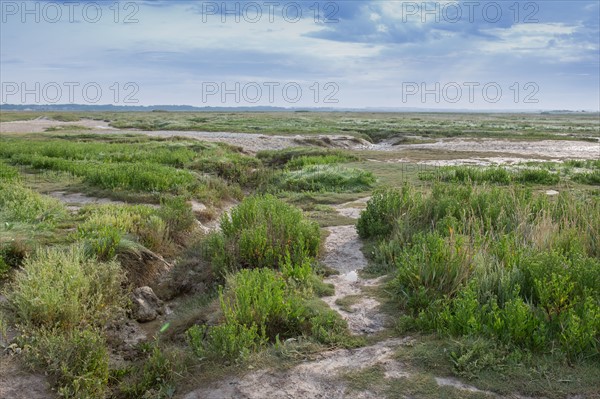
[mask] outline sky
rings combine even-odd
[[[600,110],[600,1],[441,1],[435,2],[382,0],[294,1],[185,1],[163,0],[133,1],[0,1],[0,57],[1,103],[36,104],[61,103],[135,105],[180,104],[199,106],[267,106],[290,107],[463,109],[471,110]]]

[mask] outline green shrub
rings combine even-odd
[[[65,398],[90,399],[100,399],[105,398],[108,391],[109,361],[109,356],[105,340],[99,332],[93,329],[75,329],[67,331],[39,329],[28,335],[19,337],[25,348],[25,357],[28,363],[37,369],[42,369],[56,380],[58,394]]]
[[[514,178],[516,182],[524,183],[539,184],[550,185],[557,184],[560,179],[559,175],[544,169],[524,169],[517,172]]]
[[[376,237],[385,239],[373,246],[375,267],[384,270],[396,269],[392,283],[392,293],[408,313],[399,321],[399,328],[433,331],[446,335],[491,338],[508,346],[538,351],[560,351],[571,359],[596,358],[600,344],[600,327],[598,323],[600,275],[599,247],[600,219],[600,203],[582,194],[562,193],[552,199],[542,193],[536,194],[527,189],[511,187],[507,188],[466,185],[453,186],[434,184],[430,191],[422,195],[408,190],[392,191],[388,200],[380,193],[376,194],[359,220],[358,229],[364,237]]]
[[[438,299],[452,298],[467,281],[473,269],[472,254],[472,249],[469,242],[463,237],[454,237],[447,239],[436,233],[431,233],[414,237],[413,245],[402,252],[396,261],[397,272],[392,284],[395,295],[405,307],[417,314]]]
[[[600,185],[600,170],[595,170],[591,172],[587,172],[577,173],[572,176],[572,179],[577,182],[584,184],[595,185]]]
[[[396,224],[396,219],[405,207],[409,197],[408,188],[406,187],[401,191],[394,189],[388,189],[376,192],[367,203],[366,209],[362,212],[357,223],[357,232],[361,238],[381,238],[390,236]]]
[[[313,336],[319,341],[327,343],[338,342],[346,330],[346,325],[332,309],[314,306],[297,290],[287,285],[284,277],[271,269],[263,269],[243,270],[228,276],[225,288],[219,295],[220,306],[223,313],[223,323],[209,328],[196,326],[188,330],[188,338],[193,351],[200,357],[216,357],[234,359],[243,358],[269,343],[302,335]]]
[[[79,236],[83,239],[86,254],[91,257],[96,257],[100,260],[106,261],[113,259],[116,255],[122,239],[122,232],[110,225],[100,226],[95,230],[89,230]]]
[[[214,154],[212,153],[201,157],[194,161],[191,168],[207,173],[211,173],[229,182],[246,186],[254,184],[260,176],[260,170],[262,163],[256,158],[235,153],[227,152]]]
[[[21,178],[20,177],[19,173],[16,168],[10,166],[5,164],[4,162],[0,161],[0,183],[3,182],[12,182],[17,181]]]
[[[142,364],[132,370],[131,374],[122,381],[119,388],[120,392],[124,397],[133,399],[142,398],[163,398],[172,397],[175,390],[174,383],[177,377],[182,375],[185,370],[185,359],[181,356],[185,354],[170,347],[162,347],[157,340],[149,344],[146,344],[144,348],[145,355]]]
[[[221,231],[213,234],[207,239],[205,248],[208,256],[217,272],[222,273],[239,268],[256,268],[260,267],[279,268],[285,254],[289,254],[292,262],[301,264],[305,257],[313,258],[317,256],[320,244],[320,231],[318,225],[305,219],[301,211],[270,195],[249,197],[245,199],[227,215],[223,216],[220,223]]]
[[[188,232],[195,226],[196,220],[190,203],[183,197],[179,196],[180,197],[165,197],[161,198],[161,206],[158,211],[158,216],[166,223],[169,233],[172,237],[176,237],[180,235]]]
[[[22,324],[52,328],[57,327],[69,329],[84,325],[100,326],[117,315],[123,304],[123,294],[120,287],[124,277],[120,267],[116,262],[102,263],[86,257],[81,247],[70,247],[66,249],[56,248],[39,249],[31,257],[26,259],[23,268],[17,272],[14,283],[8,297],[16,315]]]
[[[299,170],[289,171],[285,171],[275,179],[275,185],[279,188],[288,191],[332,192],[360,192],[369,190],[375,183],[376,179],[371,172],[360,169],[352,169],[339,166],[323,165],[309,165]]]

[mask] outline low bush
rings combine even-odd
[[[412,245],[403,250],[396,260],[397,272],[391,285],[397,298],[401,301],[403,307],[412,311],[414,316],[427,309],[435,300],[453,298],[468,280],[473,269],[473,252],[470,244],[465,237],[455,237],[445,238],[434,232],[414,237]]]
[[[111,259],[117,254],[122,240],[127,236],[136,240],[142,245],[153,251],[161,251],[168,250],[173,240],[177,242],[182,242],[188,233],[194,228],[196,220],[191,206],[184,197],[162,197],[160,208],[156,209],[145,205],[109,205],[91,206],[81,209],[80,216],[84,219],[78,226],[73,238],[83,241],[88,249],[102,259]]]
[[[57,391],[60,397],[79,399],[104,399],[108,391],[109,365],[109,355],[106,343],[100,332],[93,329],[86,328],[82,330],[74,329],[67,331],[52,329],[42,329],[36,330],[30,335],[25,335],[20,337],[25,350],[25,357],[28,363],[35,369],[43,370],[53,378],[58,388]]]
[[[1,161],[0,162],[0,183],[5,182],[10,182],[17,181],[21,178],[20,177],[19,173],[16,168],[10,166]]]
[[[191,347],[199,357],[215,357],[233,359],[243,358],[269,343],[302,335],[311,336],[322,342],[332,342],[344,335],[346,328],[345,323],[330,308],[320,308],[313,305],[296,290],[287,286],[285,278],[274,270],[264,269],[243,270],[228,276],[225,288],[219,295],[220,306],[223,314],[223,323],[213,327],[196,326],[187,331]]]
[[[407,186],[402,191],[391,189],[382,190],[375,192],[367,204],[366,208],[361,214],[357,224],[357,232],[361,238],[381,238],[390,236],[396,224],[396,220],[400,213],[407,204],[409,198]]]
[[[77,246],[64,249],[60,248],[41,249],[25,260],[23,268],[16,273],[14,282],[8,295],[9,300],[21,324],[40,327],[70,329],[86,325],[100,326],[118,314],[124,303],[124,298],[121,288],[124,277],[119,264],[115,262],[102,263],[86,257],[82,248]]]
[[[119,387],[119,396],[132,399],[143,398],[165,398],[172,397],[175,390],[174,381],[185,372],[185,358],[185,354],[170,347],[162,347],[157,340],[151,343],[143,345],[143,363],[139,364],[139,367],[134,368],[129,375],[124,378]]]
[[[205,246],[206,254],[218,275],[241,268],[257,268],[262,267],[279,268],[284,260],[285,254],[289,254],[292,262],[301,264],[305,257],[313,258],[317,256],[320,245],[320,230],[317,224],[309,221],[305,218],[300,210],[270,195],[247,197],[227,215],[223,216],[220,223],[221,231],[213,233],[208,237]]]
[[[54,226],[59,221],[65,218],[67,211],[63,204],[57,200],[40,194],[17,183],[0,182],[0,214],[5,222],[15,222],[26,223],[41,228]]]
[[[166,225],[166,229],[172,238],[178,238],[183,236],[187,233],[192,230],[195,225],[196,221],[191,205],[184,197],[178,196],[180,197],[165,197],[161,198],[161,206],[156,215],[161,218]]]
[[[29,245],[20,240],[10,239],[12,240],[4,241],[0,240],[0,279],[4,277],[11,270],[15,270],[21,267],[30,250]]]
[[[534,184],[553,185],[558,183],[560,179],[559,175],[551,172],[545,169],[523,169],[516,172],[514,179],[517,182],[525,184]]]

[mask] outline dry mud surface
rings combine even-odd
[[[116,201],[106,198],[101,198],[88,196],[82,193],[70,193],[63,191],[55,191],[47,194],[49,196],[59,200],[64,203],[69,210],[73,211],[77,211],[82,207],[89,204],[125,204],[125,202],[120,201]]]
[[[335,310],[345,319],[352,334],[372,334],[384,329],[385,317],[378,309],[381,304],[374,298],[370,297],[363,292],[363,287],[380,284],[378,280],[365,280],[358,275],[359,271],[368,264],[361,250],[362,245],[359,239],[354,225],[349,226],[339,226],[327,228],[329,234],[325,243],[326,255],[322,261],[328,266],[338,271],[340,274],[329,277],[324,282],[334,284],[335,290],[335,295],[322,298],[331,308]],[[344,310],[335,302],[348,296],[354,296],[356,300],[348,310]]]
[[[381,151],[398,153],[398,162],[415,162],[408,157],[402,157],[406,151],[422,150],[432,152],[433,157],[436,152],[466,152],[473,153],[475,157],[453,160],[451,164],[495,164],[516,163],[528,160],[569,159],[600,159],[600,142],[556,140],[517,140],[448,138],[429,143],[394,145],[390,142],[372,144],[364,140],[344,135],[269,135],[246,133],[187,131],[145,131],[129,129],[120,130],[110,127],[107,122],[85,119],[75,122],[62,122],[41,118],[35,120],[7,122],[0,123],[0,133],[29,133],[42,132],[51,127],[83,126],[89,129],[88,133],[134,133],[162,137],[181,136],[212,142],[220,142],[238,146],[249,152],[256,152],[262,150],[275,150],[298,146],[310,145],[317,142],[324,146],[357,150]],[[495,153],[503,155],[496,157],[476,158],[478,153]],[[440,162],[432,160],[427,162]]]
[[[257,152],[263,150],[278,150],[293,147],[310,145],[304,140],[310,140],[323,141],[324,145],[329,147],[355,149],[356,148],[365,148],[371,144],[363,140],[358,140],[350,136],[337,135],[285,136],[256,134],[250,133],[183,131],[128,131],[152,136],[165,137],[186,137],[211,142],[220,142],[240,147],[249,152]]]
[[[4,355],[0,354],[0,399],[47,399],[57,397],[52,392],[47,378],[42,374],[31,373],[23,370],[16,359],[10,357],[10,355]]]
[[[408,149],[413,150],[432,150],[462,152],[515,154],[519,158],[497,159],[491,162],[505,163],[504,161],[518,160],[520,158],[527,157],[531,159],[547,158],[556,159],[600,159],[600,142],[552,140],[527,141],[488,139],[442,139],[433,143],[427,143],[392,146],[386,143],[373,145],[368,149],[383,151],[401,152]]]
[[[66,127],[64,128],[82,126],[93,131],[106,132],[113,132],[119,130],[109,126],[107,122],[88,119],[83,119],[76,122],[64,122],[52,120],[44,118],[39,118],[34,120],[5,122],[0,123],[0,133],[38,133],[43,132],[47,129],[53,127]]]
[[[403,368],[401,363],[393,359],[394,349],[403,344],[405,340],[395,339],[381,342],[375,345],[350,350],[340,349],[320,354],[317,360],[303,363],[287,370],[262,370],[249,373],[242,377],[236,377],[221,381],[215,387],[207,387],[196,390],[184,396],[185,399],[379,399],[379,395],[369,392],[358,392],[350,391],[340,379],[343,374],[367,368],[376,365],[383,367],[387,378],[400,378],[407,375]]]

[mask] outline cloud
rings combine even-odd
[[[513,2],[494,2],[501,5],[501,15],[495,16],[496,9],[485,1],[471,11],[465,1],[420,2],[367,0],[324,2],[298,1],[302,11],[302,18],[281,14],[291,2],[280,1],[271,20],[264,2],[240,1],[239,9],[254,3],[262,7],[263,17],[254,23],[250,14],[235,23],[235,16],[223,14],[222,1],[198,3],[183,1],[148,0],[137,3],[136,23],[124,24],[126,2],[122,1],[117,24],[109,1],[103,7],[103,18],[95,24],[78,15],[76,24],[64,20],[57,23],[22,23],[18,15],[0,25],[0,63],[3,81],[66,81],[139,82],[143,104],[196,101],[198,87],[205,80],[229,82],[267,81],[334,82],[340,85],[341,106],[400,106],[398,94],[404,82],[498,82],[507,88],[513,83],[535,81],[546,94],[540,107],[557,108],[594,108],[598,106],[599,31],[598,3],[589,1],[555,2],[520,3],[516,10]],[[206,15],[206,4],[220,7]],[[486,107],[490,104],[473,104],[472,107]],[[529,19],[539,22],[525,23]],[[520,106],[507,103],[512,108]]]

